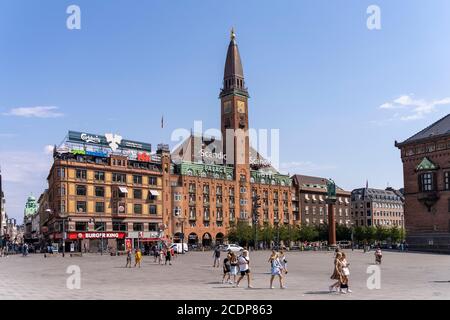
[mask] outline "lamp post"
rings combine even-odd
[[[254,237],[254,249],[256,252],[257,248],[257,229],[259,217],[258,210],[261,206],[260,201],[260,197],[259,195],[255,195],[253,198],[253,217]]]
[[[182,253],[183,254],[185,253],[184,246],[184,223],[186,219],[185,217],[181,217],[179,218],[181,225],[181,241],[182,247],[181,245]]]
[[[277,239],[276,246],[278,251],[279,243],[279,221],[278,217],[274,219],[274,224],[276,225],[277,229]]]

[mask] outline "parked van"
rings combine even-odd
[[[188,244],[186,243],[173,243],[170,247],[171,250],[173,248],[176,253],[183,253],[182,250],[182,244],[184,248],[184,252],[188,252],[189,251],[188,248]]]

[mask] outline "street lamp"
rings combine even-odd
[[[279,244],[279,220],[277,216],[274,220],[274,224],[276,225],[277,229],[277,239],[276,246],[278,250]]]
[[[181,241],[182,247],[181,245],[182,253],[183,254],[185,253],[184,246],[184,223],[186,219],[185,217],[180,217],[179,220],[181,224]]]

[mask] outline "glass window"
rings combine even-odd
[[[142,190],[140,189],[134,189],[133,192],[134,199],[142,199]]]
[[[86,212],[86,201],[77,201],[77,206],[76,208],[78,213],[82,213]]]
[[[95,222],[94,226],[94,230],[96,231],[100,231],[101,232],[106,231],[106,223],[104,222]]]
[[[419,176],[420,186],[420,191],[425,192],[434,190],[433,181],[433,174],[431,173],[424,173]]]
[[[96,206],[95,207],[96,213],[103,213],[105,212],[104,208],[105,210],[105,203],[103,202],[96,202]]]
[[[159,230],[159,228],[158,223],[149,223],[149,231],[152,232],[158,232]]]
[[[104,197],[105,192],[104,191],[104,187],[95,187],[95,196],[98,197]]]
[[[448,172],[444,172],[444,186],[445,190],[450,190],[450,171],[446,171]]]
[[[149,176],[149,185],[157,185],[157,177],[151,176]]]
[[[87,231],[87,222],[75,222],[75,230],[78,231]]]
[[[120,221],[113,221],[113,231],[127,231],[128,227],[127,229],[127,223],[124,223]]]
[[[133,231],[143,231],[143,223],[133,223]]]
[[[57,176],[61,178],[65,178],[65,168],[58,168],[57,171]]]
[[[142,184],[142,176],[138,175],[133,175],[133,183],[136,184]]]
[[[149,214],[154,215],[158,214],[157,213],[157,206],[155,205],[150,205],[149,208]]]
[[[112,181],[115,182],[120,182],[124,183],[127,182],[127,175],[122,173],[115,173],[115,171],[112,175]]]
[[[142,214],[142,204],[134,204],[134,213],[137,214]]]
[[[87,177],[87,171],[82,169],[76,169],[76,178],[79,179],[84,179],[84,181]]]
[[[77,196],[85,196],[86,194],[86,186],[78,185],[77,188]]]
[[[94,175],[94,179],[97,181],[104,181],[105,179],[105,172],[99,171],[95,171]]]

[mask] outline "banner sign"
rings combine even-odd
[[[68,137],[68,141],[85,143],[86,144],[92,144],[110,147],[114,152],[118,148],[125,148],[141,150],[151,152],[151,144],[140,142],[123,139],[107,139],[106,135],[99,135],[88,133],[83,132],[69,131]],[[114,135],[115,138],[120,136]]]
[[[88,239],[103,239],[101,238],[108,239],[124,239],[126,235],[124,232],[72,232],[68,234],[68,238],[69,240]]]

